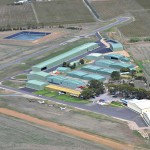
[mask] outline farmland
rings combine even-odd
[[[95,0],[91,2],[92,7],[96,10],[99,15],[101,19],[105,20],[109,19],[122,15],[127,14],[135,17],[135,21],[127,25],[123,26],[119,28],[120,30],[125,36],[130,37],[137,37],[135,36],[141,37],[145,37],[150,35],[149,24],[150,26],[150,10],[149,12],[150,6],[150,1],[148,0],[115,0],[99,1]]]
[[[130,49],[129,47],[128,51],[132,56],[135,60],[135,61],[137,64],[138,65],[142,68],[140,69],[143,69],[146,76],[146,77],[149,81],[150,83],[150,44],[148,43],[142,43],[140,44],[136,44],[132,46],[131,44]]]
[[[2,1],[0,3],[0,24],[1,30],[6,30],[14,28],[18,29],[22,27],[29,28],[34,28],[38,26],[45,25],[47,26],[64,24],[81,23],[89,22],[93,22],[95,21],[89,10],[86,8],[82,1],[83,0],[75,0],[77,1],[71,0],[57,0],[49,2],[40,2],[26,3],[22,5],[10,5],[15,1],[11,0]]]
[[[138,11],[140,12],[136,11],[138,12],[132,12],[132,14],[135,18],[135,21],[127,25],[123,26],[119,28],[120,30],[125,36],[130,37],[146,37],[147,35],[147,38],[150,34],[149,25],[150,27],[150,11],[140,11],[142,12]]]
[[[83,0],[55,0],[55,1],[39,3],[34,3],[34,7],[35,9],[40,22],[46,24],[52,25],[59,24],[57,25],[62,24],[78,23],[89,22],[93,22],[94,20],[93,16],[91,14],[87,8],[84,5],[82,1]]]
[[[95,1],[95,0],[91,2],[91,4],[95,10],[96,10],[99,15],[101,19],[105,20],[113,18],[121,15],[130,10],[140,9],[142,8],[139,4],[134,1],[136,0],[113,0],[99,1]]]
[[[32,9],[31,4],[25,4],[23,5],[0,5],[0,26],[3,27],[11,28],[13,27],[28,26],[36,23],[36,20]]]

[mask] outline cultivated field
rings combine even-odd
[[[68,24],[76,23],[95,22],[94,18],[84,4],[82,0],[57,0],[49,2],[40,2],[26,3],[22,5],[10,5],[15,1],[13,0],[4,0],[0,1],[0,24],[1,30],[7,30],[13,27],[17,28],[24,27],[31,28],[35,28],[38,26],[49,25],[49,26],[53,25]]]
[[[31,4],[25,4],[23,5],[4,5],[6,6],[2,5],[0,7],[0,27],[7,27],[8,29],[13,27],[28,26],[35,24],[36,24],[36,20],[33,12]]]
[[[129,14],[135,17],[135,22],[133,22],[127,25],[123,26],[119,28],[124,35],[130,37],[134,37],[139,36],[137,37],[149,36],[150,34],[149,26],[150,24],[150,10],[149,12],[150,6],[150,1],[148,0],[105,0],[107,1],[101,0],[93,0],[91,3],[91,4],[95,10],[96,10],[99,15],[101,19],[105,20],[113,18],[121,15],[128,14]]]
[[[146,37],[150,36],[150,28],[149,30],[150,24],[150,10],[146,11],[142,11],[132,12],[132,14],[135,18],[135,21],[127,25],[125,25],[119,28],[122,33],[126,36],[131,37]]]
[[[145,74],[146,74],[146,77],[149,81],[150,83],[150,43],[144,43],[140,44],[136,44],[132,46],[131,44],[130,49],[129,47],[128,51],[136,61],[139,66],[143,69]]]
[[[90,12],[84,5],[82,1],[83,0],[54,0],[56,1],[47,2],[39,3],[41,2],[33,3],[40,23],[49,24],[47,25],[63,24],[78,23],[89,22],[93,22],[94,20],[94,19]]]
[[[101,0],[103,1],[99,0],[93,0],[91,3],[91,4],[96,11],[99,15],[101,19],[105,20],[113,18],[121,15],[125,13],[125,12],[129,12],[131,10],[140,9],[142,8],[139,4],[135,2],[137,0]]]
[[[92,150],[90,149],[96,150],[100,150],[98,149],[105,150],[109,150],[103,146],[89,142],[66,135],[59,132],[53,131],[45,127],[41,127],[37,125],[18,119],[11,117],[0,115],[0,149],[3,150],[36,150],[63,150]]]
[[[53,121],[68,126],[81,130],[85,131],[113,139],[129,144],[142,145],[145,143],[142,138],[135,135],[132,132],[128,127],[127,124],[121,121],[116,120],[109,117],[99,115],[95,115],[90,113],[85,113],[78,111],[73,110],[69,108],[68,108],[64,111],[60,110],[59,105],[49,106],[46,104],[42,105],[36,102],[29,102],[29,99],[21,97],[8,97],[6,98],[1,100],[0,102],[0,106],[2,107],[6,107],[14,109],[24,113],[30,114],[38,118],[42,118],[45,120]],[[144,145],[147,146],[147,144]]]

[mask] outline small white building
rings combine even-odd
[[[150,112],[144,112],[143,114],[143,118],[148,125],[150,126]]]
[[[85,59],[90,60],[96,60],[103,56],[102,54],[98,53],[92,53],[90,54],[85,57]]]
[[[150,100],[144,99],[140,100],[134,99],[130,101],[127,103],[127,106],[134,111],[139,112],[137,113],[143,114],[145,112],[150,112]]]

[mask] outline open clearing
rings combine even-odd
[[[92,150],[90,149],[96,150],[100,150],[98,149],[105,150],[110,150],[104,146],[82,140],[53,130],[48,128],[31,123],[18,119],[0,114],[0,149],[3,150],[36,150],[64,150]]]
[[[144,145],[146,148],[149,144],[150,143],[148,141],[144,141],[142,138],[135,135],[131,131],[126,123],[112,118],[101,115],[95,115],[91,113],[87,113],[80,111],[73,110],[69,108],[62,112],[58,105],[50,106],[46,104],[41,105],[37,102],[29,102],[29,98],[17,97],[10,97],[4,98],[0,97],[2,98],[0,102],[0,107],[6,107],[26,114],[30,114],[32,116],[45,120],[56,122],[60,124],[68,126],[83,131],[89,132],[93,134],[99,135],[103,137],[105,137],[129,144],[133,144],[140,146]]]
[[[99,14],[100,18],[105,20],[109,19],[122,15],[126,14],[129,15],[129,14],[135,17],[135,22],[133,22],[127,25],[123,26],[119,28],[124,35],[130,37],[140,36],[139,37],[149,36],[150,34],[149,25],[150,27],[150,1],[148,0],[105,0],[94,0],[90,2],[92,6],[96,11]]]
[[[102,144],[111,148],[118,150],[127,150],[125,149],[132,150],[133,148],[133,147],[126,144],[118,143],[120,142],[115,142],[115,141],[104,138],[81,131],[65,126],[60,125],[56,123],[45,121],[32,117],[28,115],[23,114],[15,111],[4,108],[0,108],[0,113],[10,116],[15,117],[19,119],[24,119],[22,120],[28,121],[32,123],[34,123],[38,125],[43,125],[41,126],[47,127],[53,130],[57,130],[56,131],[65,133],[77,137],[88,140],[101,144]],[[57,142],[56,139],[55,142]]]

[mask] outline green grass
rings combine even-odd
[[[27,79],[27,75],[26,74],[23,74],[15,76],[15,79]]]
[[[39,91],[33,92],[38,95],[43,95],[44,96],[56,98],[56,99],[68,102],[79,103],[86,103],[84,104],[89,103],[89,101],[80,99],[75,97],[71,97],[71,96],[65,94],[63,95],[59,95],[58,92],[54,91],[40,90],[42,91]]]
[[[110,105],[112,106],[119,107],[123,107],[125,106],[121,103],[116,101],[114,103],[113,101]]]
[[[23,82],[16,82],[8,80],[6,80],[1,83],[4,85],[9,86],[15,88],[25,87],[25,83]]]
[[[58,95],[54,98],[68,102],[78,103],[82,103],[86,104],[90,102],[87,100],[82,100],[78,98],[72,97],[68,95],[64,95],[66,94],[62,95]]]

